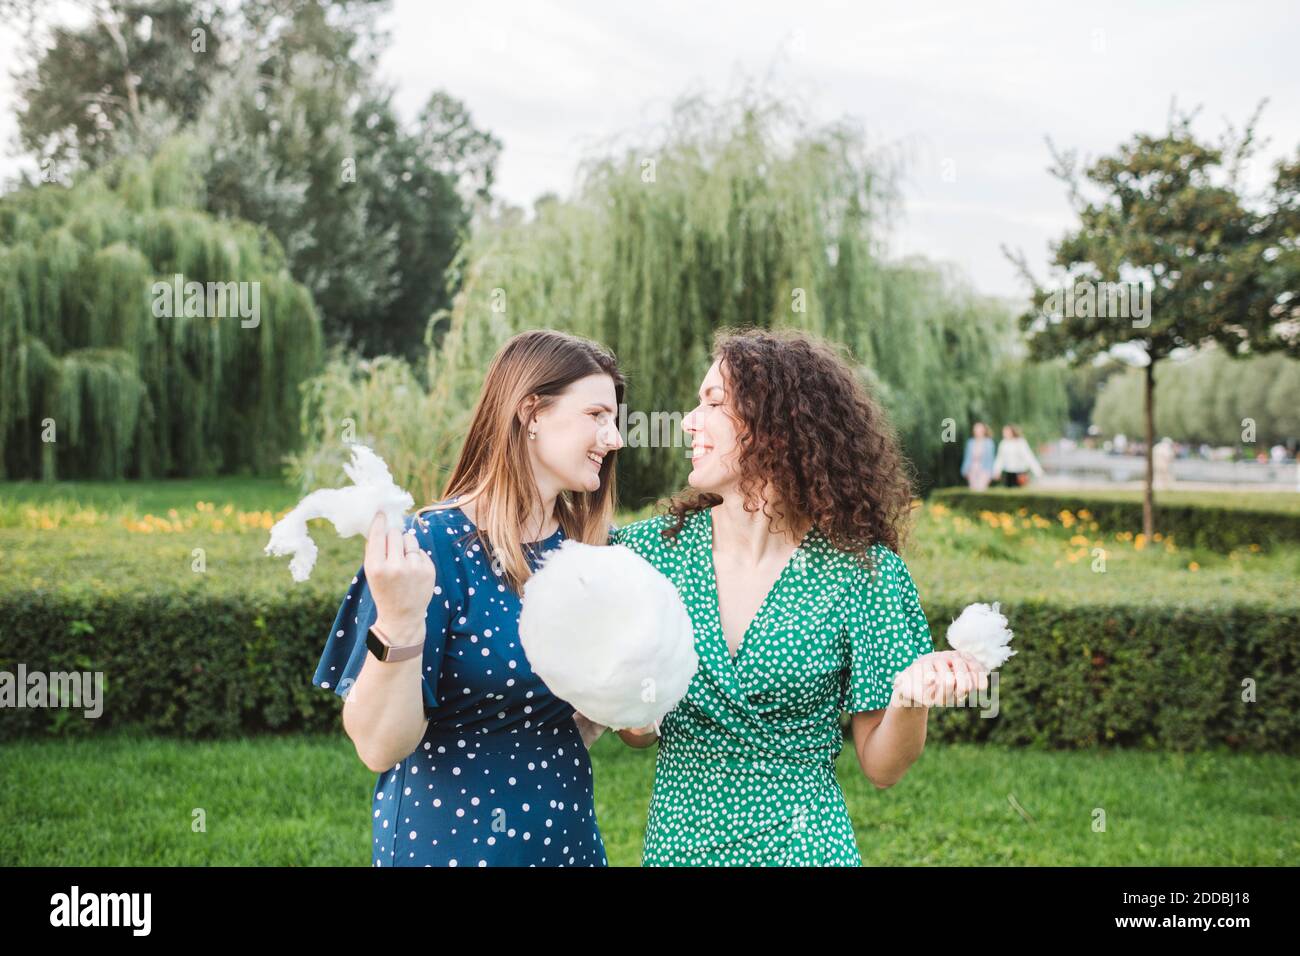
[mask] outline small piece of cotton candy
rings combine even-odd
[[[385,514],[388,530],[402,529],[404,522],[404,513],[413,506],[413,497],[396,485],[385,462],[367,446],[352,444],[352,461],[342,466],[354,485],[336,489],[323,489],[312,492],[272,527],[269,541],[264,550],[269,555],[293,555],[289,567],[294,580],[300,582],[308,578],[317,558],[318,549],[308,533],[307,521],[323,517],[333,523],[340,538],[366,534],[376,513],[381,511]]]
[[[525,583],[519,622],[520,641],[530,666],[554,695],[570,704],[587,719],[615,730],[644,727],[660,721],[684,695],[698,667],[691,620],[672,582],[638,554],[621,545],[597,546],[570,539],[545,556],[539,568]]]
[[[978,603],[967,606],[949,627],[947,633],[948,644],[954,649],[970,655],[978,661],[986,671],[992,671],[1017,652],[1008,647],[1013,635],[1007,626],[1007,618],[999,612],[1000,602],[995,602],[991,608],[988,604]]]

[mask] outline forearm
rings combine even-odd
[[[898,782],[923,751],[926,736],[929,708],[922,706],[905,706],[893,705],[886,708],[879,724],[866,738],[858,752],[859,763],[865,775],[879,788],[889,787]]]
[[[343,724],[362,761],[375,772],[381,772],[404,759],[417,747],[427,728],[421,684],[422,654],[399,662],[382,662],[367,652],[365,662],[346,699],[343,710]],[[407,644],[419,639],[421,633],[387,631],[394,644]]]

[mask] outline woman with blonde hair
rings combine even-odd
[[[312,683],[343,696],[343,725],[364,764],[378,774],[371,807],[374,866],[608,865],[595,816],[591,765],[573,706],[553,696],[531,669],[520,645],[517,627],[522,587],[543,555],[567,539],[606,544],[615,507],[615,452],[624,444],[617,428],[625,381],[611,352],[588,340],[546,329],[514,335],[498,352],[488,369],[461,452],[440,500],[407,519],[405,531],[388,531],[377,514],[366,544],[364,560],[337,614]]]

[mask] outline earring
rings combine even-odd
[[[528,433],[529,439],[536,439],[536,431],[530,429]]]

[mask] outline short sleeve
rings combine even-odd
[[[862,573],[848,600],[848,635],[850,663],[844,689],[842,710],[854,712],[886,708],[892,696],[894,678],[917,658],[934,650],[930,627],[919,602],[917,590],[909,571],[900,557],[882,546],[877,546],[873,569]]]
[[[338,610],[312,681],[313,685],[332,690],[340,697],[346,698],[359,675],[368,653],[366,638],[369,628],[377,618],[377,610],[367,583],[363,564],[358,570]],[[437,568],[435,590],[427,611],[422,680],[425,716],[429,717],[438,708],[437,686],[455,602],[453,561],[442,543],[426,529],[417,529],[417,538],[422,548],[431,554]],[[405,527],[410,528],[414,519],[408,516]]]

